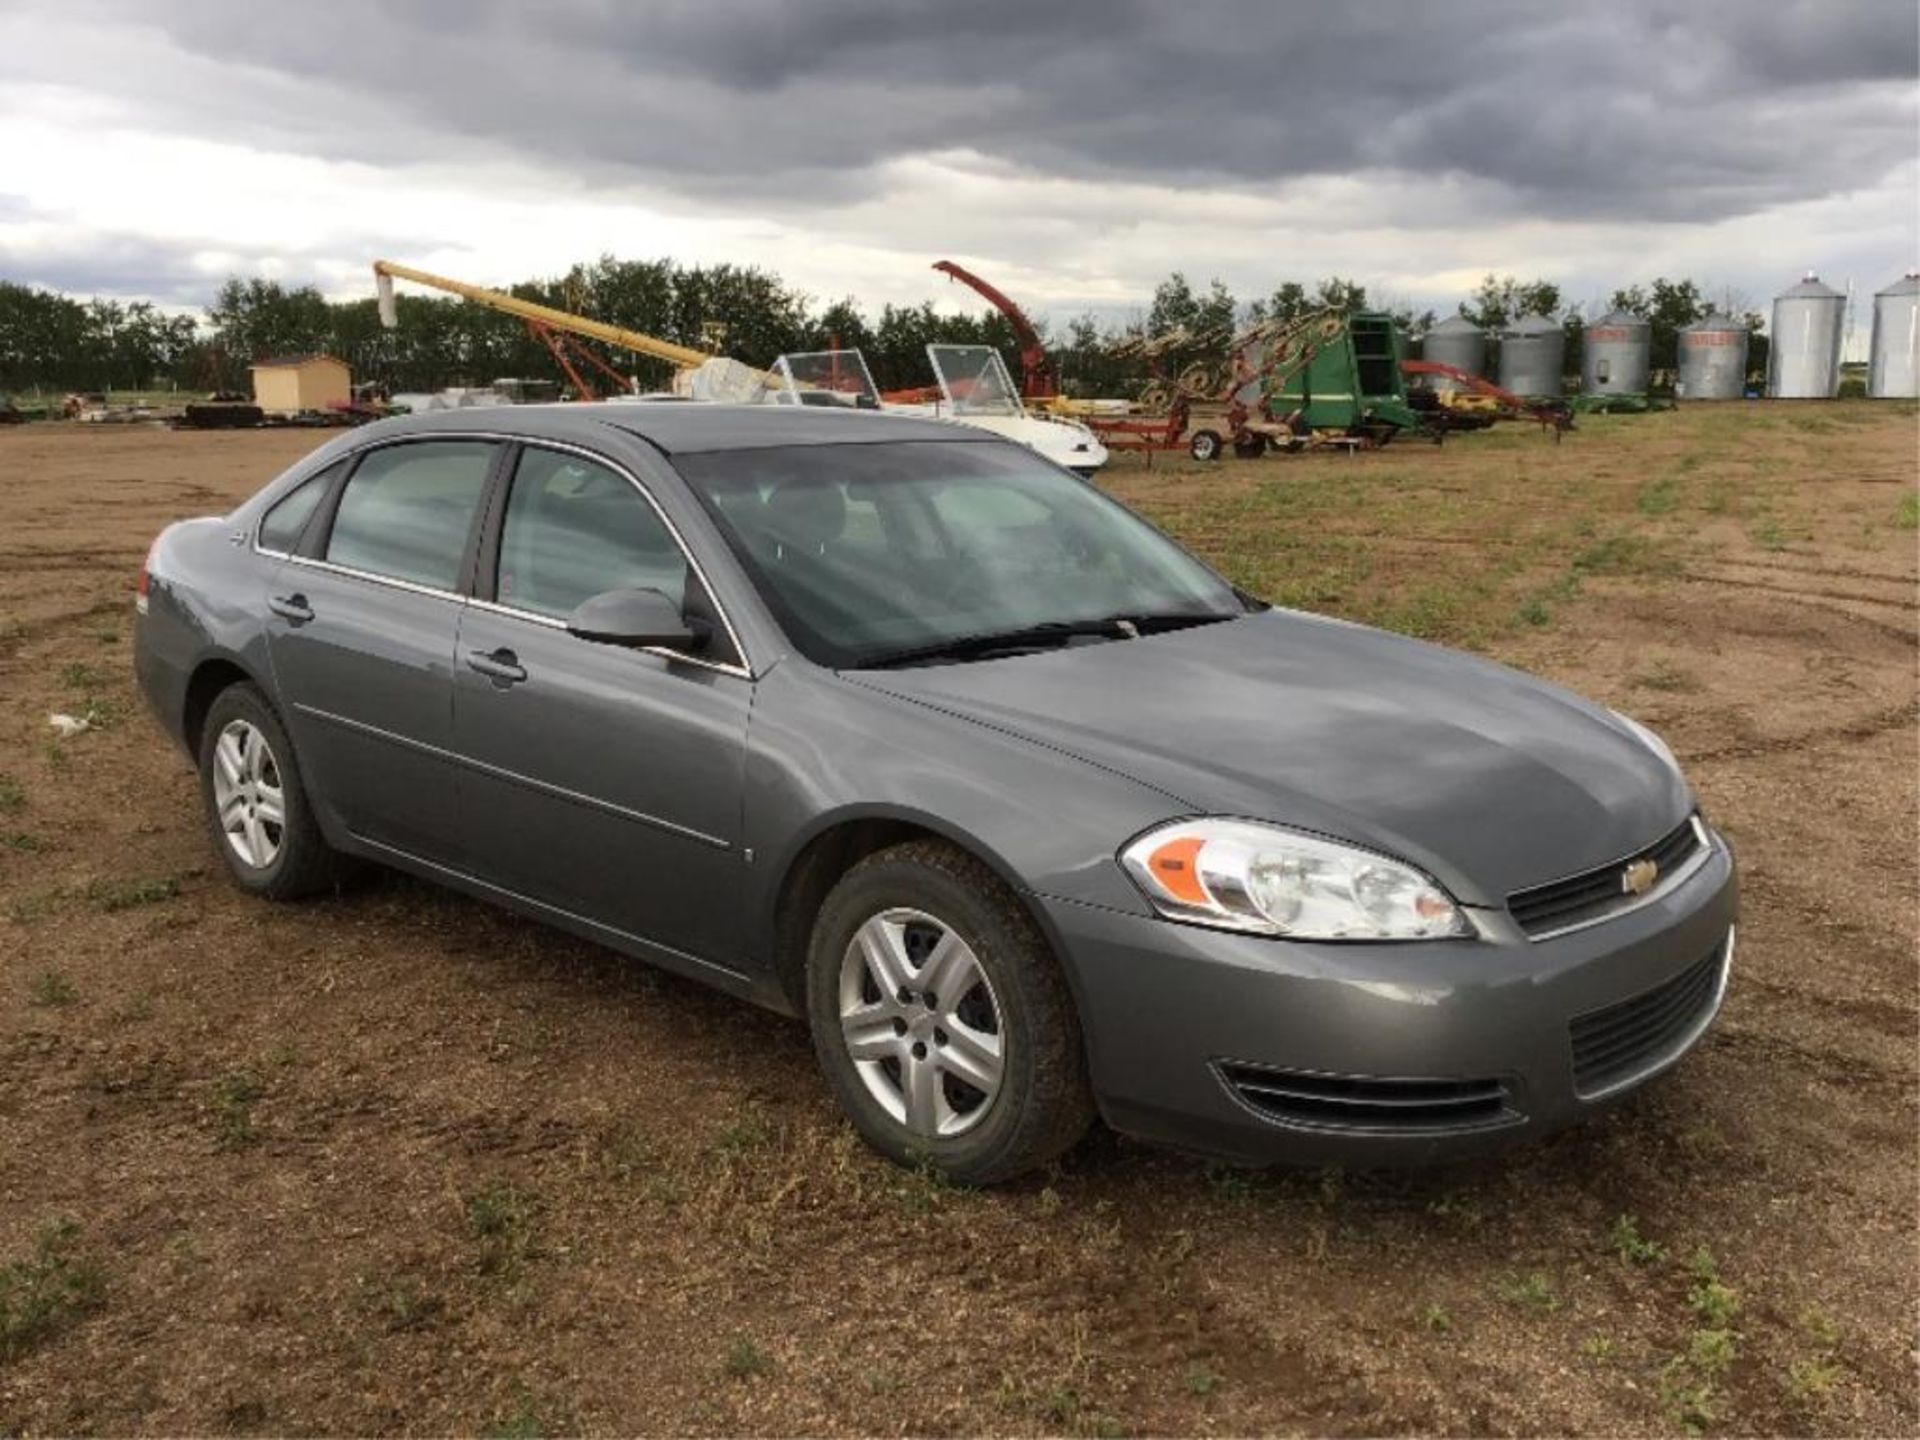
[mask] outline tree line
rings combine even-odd
[[[453,296],[400,294],[397,329],[382,327],[374,300],[329,301],[316,289],[238,276],[225,282],[203,317],[167,314],[149,303],[76,298],[0,280],[0,391],[63,390],[246,389],[248,365],[266,356],[326,352],[347,360],[357,379],[382,381],[395,391],[432,390],[451,384],[485,384],[500,376],[553,376],[551,357],[518,320]],[[1012,329],[999,313],[940,314],[931,305],[884,305],[873,315],[849,297],[823,307],[767,270],[729,265],[696,266],[602,257],[557,277],[514,284],[513,295],[701,349],[762,364],[784,351],[859,347],[883,390],[929,384],[928,343],[979,343],[999,347],[1017,377],[1017,345]],[[1088,313],[1070,319],[1059,336],[1040,326],[1064,383],[1072,393],[1122,395],[1138,389],[1143,363],[1120,344],[1131,336],[1183,336],[1155,362],[1172,374],[1192,360],[1221,354],[1235,333],[1263,319],[1287,320],[1319,310],[1385,310],[1410,334],[1420,334],[1437,320],[1337,275],[1308,286],[1292,280],[1245,302],[1217,279],[1199,288],[1177,271],[1158,284],[1145,311],[1127,326]],[[1608,304],[1651,321],[1654,370],[1675,365],[1678,331],[1711,309],[1696,282],[1663,280],[1615,292]],[[1458,312],[1492,332],[1525,313],[1561,313],[1561,291],[1551,282],[1489,275]],[[671,367],[635,354],[605,351],[609,363],[647,389],[666,385]],[[1584,318],[1576,308],[1565,311],[1569,372],[1577,371]],[[1764,363],[1761,315],[1741,316],[1756,335],[1755,366]]]

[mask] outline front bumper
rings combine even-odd
[[[1485,912],[1484,939],[1394,944],[1297,943],[1240,935],[1049,899],[1040,901],[1072,973],[1088,1042],[1094,1088],[1107,1122],[1121,1132],[1243,1160],[1362,1167],[1426,1163],[1459,1157],[1560,1128],[1604,1107],[1675,1063],[1697,1042],[1718,1010],[1732,956],[1738,885],[1731,853],[1717,834],[1710,854],[1686,882],[1638,910],[1555,938],[1528,942],[1502,913]]]

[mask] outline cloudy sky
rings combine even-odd
[[[1391,298],[1448,310],[1488,270],[1551,278],[1577,303],[1665,273],[1761,302],[1808,269],[1871,293],[1920,259],[1920,36],[1914,0],[1446,0],[1185,0],[466,0],[0,1],[0,278],[69,290],[201,305],[228,273],[265,273],[342,296],[371,293],[368,261],[384,255],[487,284],[555,271],[598,254],[764,264],[822,299],[974,304],[927,266],[960,259],[1056,321],[1085,309],[1124,319],[1174,267],[1254,297],[1283,279],[1347,274]]]

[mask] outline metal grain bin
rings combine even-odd
[[[1920,272],[1909,272],[1905,277],[1877,293],[1874,298],[1868,385],[1868,395],[1877,398],[1913,398],[1920,395]]]
[[[1832,398],[1837,390],[1846,298],[1843,293],[1822,283],[1810,271],[1804,280],[1775,298],[1769,355],[1768,395],[1777,398]]]
[[[1678,338],[1678,372],[1676,394],[1683,399],[1717,400],[1738,399],[1744,395],[1750,336],[1746,326],[1726,315],[1716,313],[1681,329]]]
[[[1502,331],[1499,359],[1499,384],[1522,397],[1559,397],[1563,393],[1565,334],[1559,322],[1535,313],[1519,318]]]
[[[1648,321],[1631,313],[1617,310],[1589,324],[1583,334],[1582,388],[1585,393],[1599,395],[1642,395],[1647,392],[1650,363],[1651,327]]]
[[[1488,373],[1487,363],[1488,353],[1486,333],[1463,316],[1455,315],[1437,324],[1426,333],[1422,349],[1422,358],[1449,365],[1476,376],[1485,377]],[[1443,376],[1429,377],[1434,390],[1449,391],[1460,388],[1457,383]]]

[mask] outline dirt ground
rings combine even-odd
[[[147,539],[170,518],[225,509],[324,436],[33,426],[0,432],[0,1434],[116,1432],[1295,1433],[1916,1433],[1916,1357],[1916,458],[1912,406],[1727,406],[1583,423],[1562,445],[1518,429],[1364,456],[1115,465],[1104,482],[1267,596],[1484,649],[1621,707],[1666,733],[1742,859],[1746,903],[1724,1019],[1683,1067],[1597,1123],[1488,1163],[1406,1177],[1228,1170],[1098,1133],[1046,1178],[989,1193],[959,1192],[873,1159],[834,1115],[800,1027],[415,881],[375,872],[325,902],[274,908],[229,888],[202,833],[191,771],[146,716],[129,681],[130,588]],[[48,714],[92,711],[96,729],[56,741]]]

